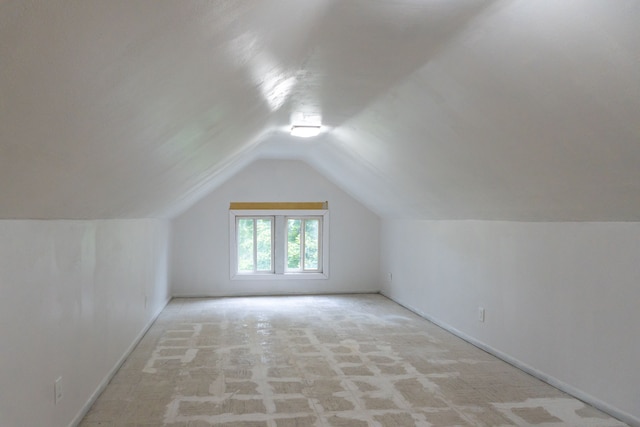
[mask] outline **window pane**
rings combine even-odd
[[[257,271],[272,271],[272,223],[271,219],[257,219],[256,224],[257,259]]]
[[[298,270],[301,268],[300,257],[301,253],[300,246],[300,232],[301,220],[297,219],[288,219],[287,224],[287,269]]]
[[[305,249],[304,266],[305,270],[318,270],[318,253],[319,231],[319,220],[315,219],[307,219],[305,222],[305,230],[304,251]]]
[[[242,218],[238,220],[237,233],[237,246],[238,252],[237,256],[238,262],[238,272],[250,272],[254,271],[254,263],[253,259],[254,247],[254,241],[253,237],[254,231],[254,220],[252,219]]]

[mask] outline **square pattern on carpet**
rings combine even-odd
[[[81,423],[82,427],[105,426],[221,426],[232,427],[357,426],[582,426],[612,427],[626,425],[542,382],[456,337],[380,295],[343,295],[198,299],[173,299],[120,369]]]

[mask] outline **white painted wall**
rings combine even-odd
[[[26,426],[62,427],[76,421],[88,402],[147,326],[165,305],[169,297],[167,274],[170,222],[162,220],[52,221],[7,220],[0,223],[0,425],[9,427]],[[54,406],[54,379],[62,377],[64,398]]]
[[[257,294],[290,294],[356,292],[378,292],[379,286],[379,218],[374,214],[305,163],[292,160],[263,160],[251,164],[173,221],[172,260],[172,294],[179,296],[219,296]],[[229,251],[229,205],[230,201],[328,201],[330,214],[330,277],[326,280],[230,280]]]
[[[383,285],[383,292],[395,300],[524,366],[620,416],[633,425],[640,425],[640,223],[535,223],[472,221],[399,221],[383,221],[381,228],[381,272],[392,272],[392,281]],[[478,306],[486,308],[486,322],[478,322]]]

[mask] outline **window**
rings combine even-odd
[[[317,203],[232,203],[230,210],[230,256],[231,278],[237,280],[270,279],[328,279],[328,211],[326,202]],[[320,207],[325,209],[308,209]]]
[[[236,225],[237,235],[237,248],[238,272],[246,273],[265,272],[273,272],[273,217],[237,217]]]
[[[297,217],[295,218],[287,217],[287,253],[286,271],[306,272],[311,271],[316,272],[321,271],[320,265],[321,257],[320,259],[319,245],[321,241],[321,218],[315,217]]]

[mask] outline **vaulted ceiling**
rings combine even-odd
[[[575,0],[261,0],[179,1],[157,0],[0,0],[0,218],[102,218],[169,217],[183,210],[241,169],[259,158],[303,159],[380,215],[430,219],[453,218],[528,220],[640,220],[640,0]],[[325,131],[317,138],[301,140],[287,135],[292,123],[320,123]]]

